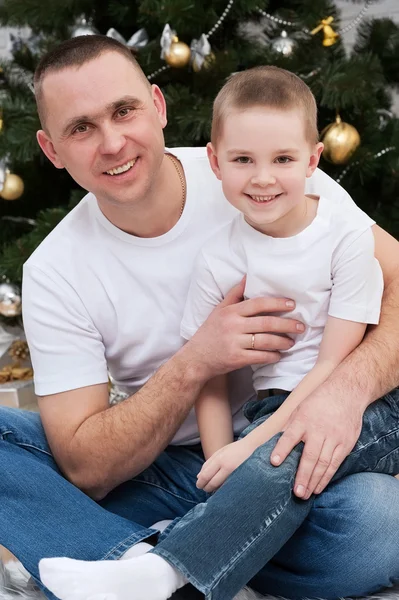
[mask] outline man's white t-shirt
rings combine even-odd
[[[126,233],[114,226],[102,213],[94,196],[89,193],[44,240],[24,265],[23,290],[23,318],[35,374],[36,395],[43,396],[107,382],[109,371],[118,386],[130,395],[137,392],[153,373],[181,347],[184,341],[180,334],[180,327],[194,263],[200,249],[213,234],[232,220],[237,212],[224,198],[220,183],[210,170],[205,148],[179,148],[172,151],[182,162],[187,180],[187,200],[182,216],[174,227],[164,235],[154,238],[140,238]],[[230,379],[231,401],[235,429],[238,433],[247,424],[240,409],[253,393],[250,368],[233,374]],[[317,170],[307,182],[307,193],[322,194],[330,201],[339,204],[343,211],[353,211],[356,207],[348,194],[322,171]],[[173,443],[195,443],[200,439],[193,409],[174,437]],[[374,222],[364,215],[370,225]]]
[[[318,200],[317,215],[306,228],[292,237],[274,238],[257,231],[246,222],[241,213],[209,239],[199,253],[193,275],[180,331],[184,338],[190,339],[229,290],[246,275],[245,297],[285,297],[295,299],[295,310],[286,315],[306,323],[305,333],[290,335],[296,341],[292,349],[282,352],[282,359],[277,364],[253,366],[253,383],[256,391],[277,388],[292,391],[316,363],[328,315],[340,319],[369,324],[378,324],[383,288],[383,278],[380,266],[374,255],[374,240],[369,217],[356,207],[344,211],[340,203],[322,196]]]

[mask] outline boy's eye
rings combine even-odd
[[[247,164],[250,160],[250,158],[245,156],[240,156],[235,159],[235,163],[236,162],[243,164]]]
[[[292,160],[290,157],[284,156],[279,156],[281,157],[277,157],[276,161],[281,164],[286,164]]]

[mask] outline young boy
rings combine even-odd
[[[367,324],[378,324],[383,285],[381,269],[374,255],[374,242],[369,220],[357,206],[350,212],[322,198],[305,195],[305,179],[311,176],[318,164],[324,144],[318,142],[316,101],[307,85],[293,73],[275,67],[265,66],[245,71],[230,78],[215,100],[212,130],[212,143],[208,144],[208,155],[212,169],[222,184],[225,196],[240,212],[232,223],[218,231],[201,251],[189,293],[181,330],[183,337],[190,338],[232,286],[246,276],[245,296],[249,298],[263,295],[294,298],[296,305],[295,317],[306,324],[305,332],[296,334],[294,348],[283,353],[278,364],[254,366],[253,383],[258,398],[246,405],[246,414],[257,426],[238,441],[233,442],[232,421],[225,376],[208,381],[196,404],[197,419],[206,461],[198,477],[198,487],[210,492],[220,487],[230,473],[252,454],[255,449],[283,430],[288,418],[301,401],[320,385],[346,356],[362,341]],[[266,398],[280,394],[279,407],[265,421],[264,414],[272,405]],[[247,334],[247,346],[256,350],[257,334]]]

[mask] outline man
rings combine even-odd
[[[80,185],[91,192],[45,240],[26,264],[24,274],[24,322],[32,355],[41,421],[37,415],[4,409],[0,410],[0,474],[4,492],[1,503],[0,541],[15,553],[38,581],[38,561],[43,557],[66,556],[89,560],[129,558],[145,553],[157,539],[158,521],[177,518],[208,497],[194,485],[203,460],[191,409],[202,386],[210,377],[256,363],[275,362],[292,343],[287,335],[303,330],[301,322],[272,315],[291,310],[294,299],[260,298],[241,302],[243,285],[235,287],[185,347],[178,333],[190,274],[197,251],[210,234],[233,217],[201,149],[181,149],[165,155],[162,129],[166,126],[166,106],[158,86],[150,86],[127,49],[107,37],[91,36],[71,39],[43,59],[36,72],[35,89],[42,126],[37,142],[56,168],[65,168]],[[362,595],[379,589],[399,577],[399,559],[393,549],[399,533],[399,483],[391,477],[364,473],[330,486],[315,502],[309,518],[252,583],[258,590],[294,598]],[[384,272],[386,290],[380,324],[322,387],[297,409],[275,451],[282,461],[299,439],[306,443],[294,490],[303,498],[322,490],[357,439],[365,406],[398,385],[398,243],[375,225],[376,253]],[[237,434],[244,426],[240,408],[249,395],[250,378],[238,371],[231,380],[231,400]],[[312,178],[308,191],[317,192],[320,186],[327,198],[346,193],[319,170]],[[123,404],[108,408],[107,366],[117,383],[132,395]]]

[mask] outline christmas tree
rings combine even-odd
[[[213,99],[228,75],[259,64],[274,64],[292,71],[304,79],[314,92],[319,106],[319,127],[325,148],[320,166],[347,189],[358,204],[383,227],[395,236],[399,236],[399,120],[391,113],[391,88],[399,83],[399,27],[389,19],[369,20],[366,12],[372,1],[358,2],[358,16],[343,28],[336,3],[326,0],[199,0],[189,3],[185,0],[96,0],[5,0],[0,9],[0,21],[3,25],[30,26],[30,37],[13,39],[13,58],[2,64],[0,83],[2,120],[0,138],[0,291],[0,317],[9,323],[21,312],[18,294],[23,263],[42,240],[84,194],[65,171],[56,170],[42,154],[36,142],[35,134],[39,126],[32,87],[32,76],[41,54],[61,41],[77,35],[99,33],[115,37],[130,47],[150,81],[161,87],[168,104],[168,125],[165,133],[167,146],[205,145],[209,139]],[[357,39],[352,54],[346,52],[341,38],[346,29],[357,27]]]

